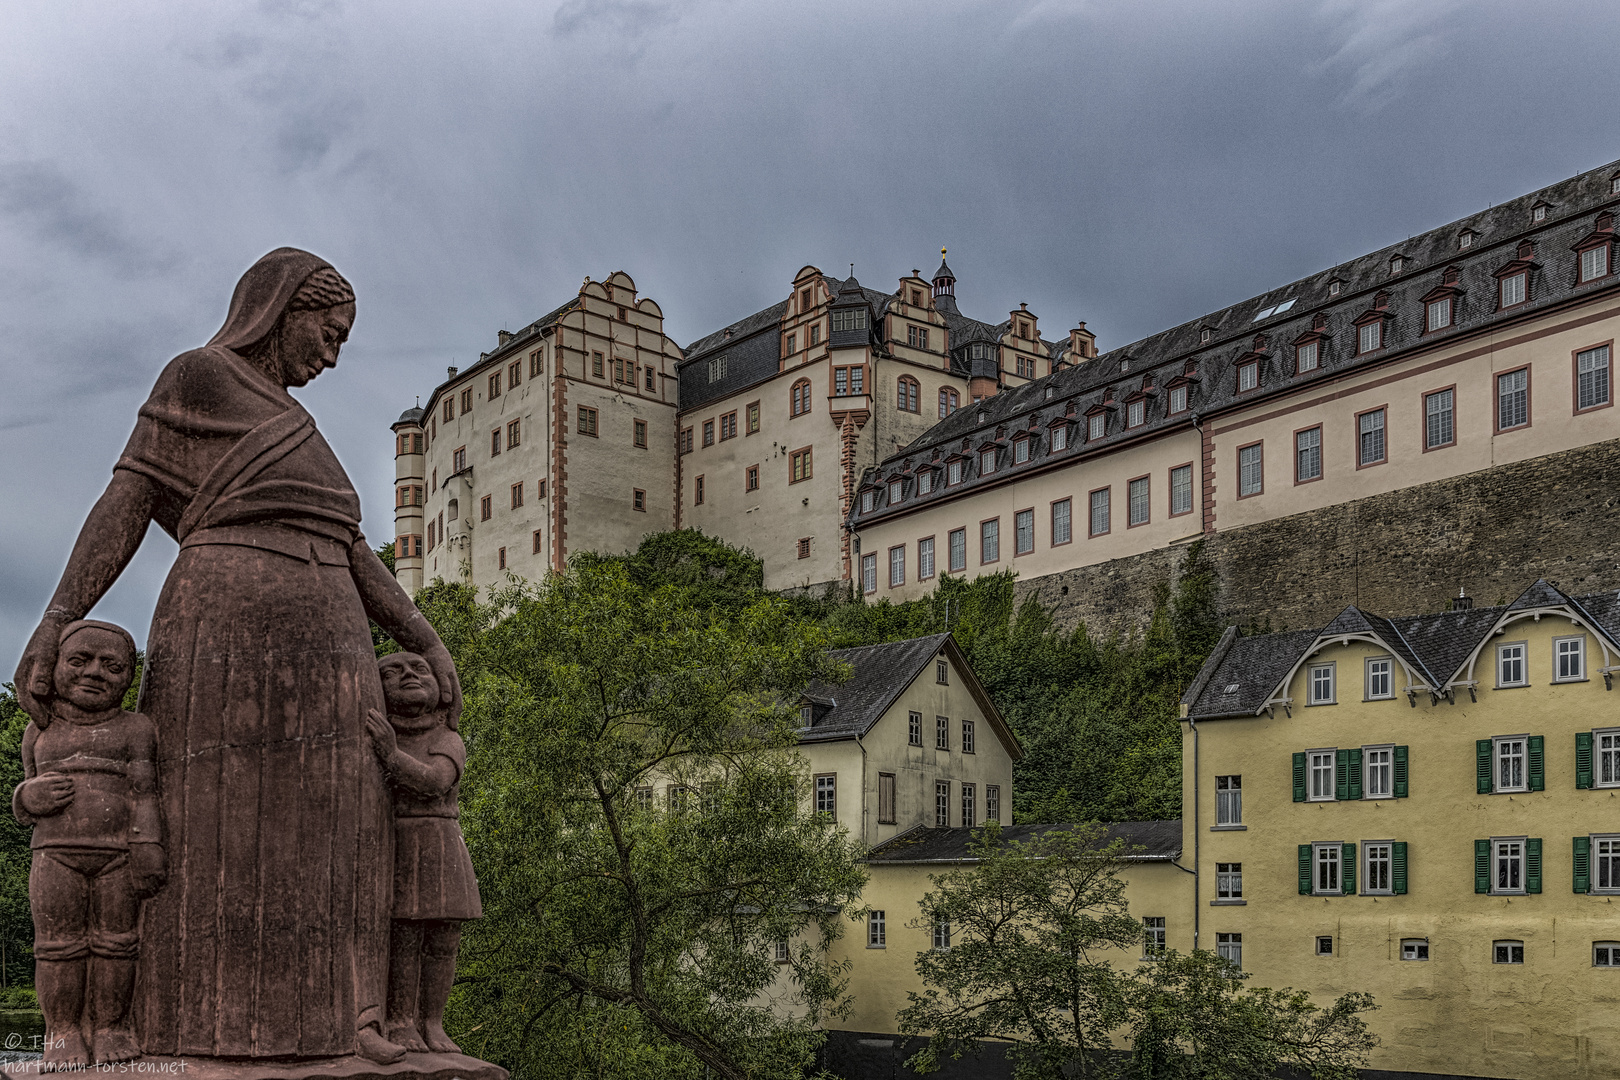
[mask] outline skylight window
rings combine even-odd
[[[1291,298],[1279,304],[1262,310],[1254,316],[1253,321],[1260,321],[1272,316],[1285,313],[1293,307],[1297,298]]]

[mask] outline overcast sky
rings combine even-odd
[[[340,366],[299,392],[359,488],[372,543],[391,537],[392,421],[445,374],[574,294],[583,278],[623,269],[665,309],[669,333],[682,344],[782,298],[805,262],[887,289],[915,267],[929,274],[947,245],[963,310],[992,323],[1027,301],[1052,339],[1083,318],[1108,349],[1618,157],[1612,48],[1620,36],[1620,5],[1609,2],[1034,0],[769,3],[716,0],[531,0],[521,3],[318,0],[0,0],[0,439],[10,540],[0,570],[0,675],[8,676],[161,366],[214,334],[240,272],[274,246],[301,245],[332,261],[357,287],[360,314]],[[175,545],[154,527],[136,561],[97,610],[142,639]]]

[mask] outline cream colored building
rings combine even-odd
[[[1374,495],[1615,440],[1613,343],[1620,330],[1620,277],[1615,274],[1615,209],[1620,206],[1620,169],[1611,164],[1107,353],[1076,363],[954,415],[864,471],[849,525],[857,532],[865,594],[902,600],[923,595],[947,572],[971,577],[1012,567],[1025,579],[1083,567]]]
[[[673,528],[676,518],[674,456],[679,348],[663,332],[663,312],[654,300],[639,296],[629,275],[617,271],[602,282],[586,281],[575,298],[516,333],[500,332],[498,346],[466,371],[451,368],[447,379],[396,424],[396,577],[411,592],[434,580],[467,581],[482,586],[501,584],[509,574],[533,578],[563,567],[574,550],[621,552],[635,547],[644,535]]]

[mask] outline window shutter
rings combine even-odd
[[[1526,892],[1530,894],[1539,894],[1542,890],[1542,840],[1538,838],[1530,838],[1526,840],[1525,861],[1525,876]]]
[[[1310,895],[1312,891],[1312,844],[1299,844],[1298,849],[1298,892],[1302,895]]]
[[[1352,800],[1358,800],[1362,798],[1363,790],[1363,751],[1359,748],[1353,748],[1348,751],[1349,757],[1348,798]]]
[[[1293,802],[1303,802],[1307,800],[1306,768],[1306,755],[1302,753],[1294,753],[1292,757],[1293,773]]]
[[[1409,748],[1403,745],[1399,745],[1394,748],[1393,763],[1393,793],[1396,798],[1403,798],[1408,797],[1409,791]]]
[[[1581,789],[1589,789],[1593,787],[1593,733],[1589,731],[1576,733],[1576,788]]]
[[[1574,836],[1573,841],[1573,893],[1584,894],[1590,892],[1590,836]]]
[[[1335,754],[1336,761],[1335,778],[1335,799],[1342,801],[1347,800],[1349,796],[1349,749],[1338,749]]]
[[[1476,741],[1477,771],[1477,789],[1479,794],[1491,793],[1493,789],[1492,758],[1492,742],[1489,738]]]
[[[1529,774],[1529,790],[1534,791],[1541,791],[1545,789],[1544,770],[1544,736],[1530,736],[1528,740]]]
[[[1475,893],[1489,893],[1491,886],[1490,864],[1491,856],[1489,839],[1475,839]]]
[[[1392,843],[1391,876],[1392,892],[1397,895],[1406,895],[1408,887],[1408,847],[1407,842],[1397,842]]]
[[[1342,844],[1341,861],[1341,892],[1346,895],[1353,895],[1356,891],[1356,857],[1357,845],[1352,843]]]

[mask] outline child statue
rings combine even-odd
[[[409,1051],[460,1052],[443,1028],[443,1015],[453,981],[462,921],[481,917],[482,907],[473,869],[458,823],[459,780],[465,764],[465,745],[441,707],[440,687],[426,659],[413,653],[394,653],[380,659],[378,668],[389,716],[370,711],[366,728],[392,789],[396,840],[390,960],[386,1011],[387,1039]]]
[[[156,731],[147,716],[120,708],[135,671],[135,643],[121,627],[87,619],[66,624],[61,631],[48,711],[25,728],[21,747],[25,778],[14,791],[13,811],[20,824],[33,827],[29,892],[35,929],[36,987],[47,1027],[44,1062],[61,1066],[125,1061],[141,1055],[130,1017],[141,902],[161,889],[167,871],[156,786]]]

